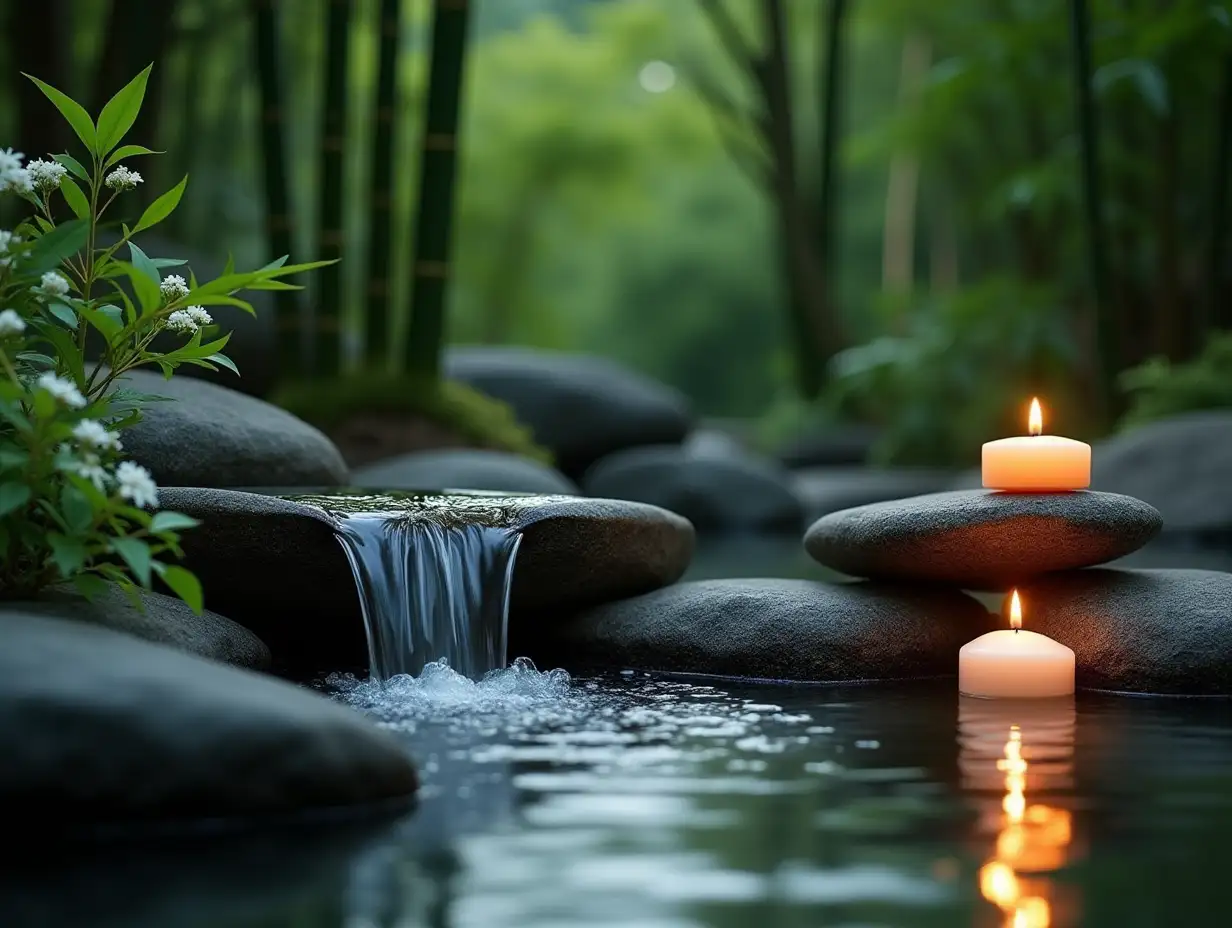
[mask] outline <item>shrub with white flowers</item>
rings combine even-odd
[[[29,160],[13,148],[0,148],[0,194],[17,195],[29,203],[35,215],[12,230],[0,230],[0,599],[27,598],[54,583],[69,581],[88,597],[98,594],[110,580],[131,593],[159,579],[198,612],[203,608],[203,593],[193,573],[171,562],[181,556],[179,533],[197,523],[182,514],[158,510],[158,488],[148,470],[124,457],[123,431],[139,421],[146,397],[124,388],[124,374],[135,367],[156,364],[168,379],[180,364],[236,370],[223,351],[230,335],[217,333],[207,305],[251,306],[234,295],[242,290],[294,288],[280,279],[321,264],[286,265],[284,258],[256,271],[236,273],[230,263],[220,278],[201,284],[191,272],[162,275],[185,261],[149,257],[133,240],[174,211],[185,189],[187,178],[130,219],[124,194],[143,183],[141,175],[120,161],[156,154],[143,146],[121,143],[139,114],[149,67],[110,100],[95,120],[65,94],[31,77],[67,121],[84,147],[85,158],[60,153]],[[161,332],[177,337],[170,351],[158,351],[151,344]],[[106,248],[97,243],[105,221],[118,227]],[[88,331],[97,332],[99,351],[87,353]]]

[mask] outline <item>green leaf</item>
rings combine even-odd
[[[58,320],[63,323],[69,328],[76,329],[78,325],[78,321],[76,313],[72,308],[61,303],[50,303],[47,307],[48,312]]]
[[[0,516],[6,515],[23,506],[28,502],[31,496],[31,489],[25,483],[9,482],[0,485]]]
[[[133,230],[134,234],[147,229],[164,220],[177,206],[182,196],[189,176],[185,175],[183,179],[172,189],[155,200],[144,212]]]
[[[204,610],[202,585],[191,571],[179,566],[167,566],[161,573],[162,580],[199,616]]]
[[[84,319],[110,341],[116,335],[123,330],[124,326],[121,320],[121,311],[116,307],[110,306],[96,308],[82,307],[81,314]]]
[[[83,389],[85,381],[84,363],[81,351],[74,338],[68,331],[54,324],[47,324],[40,332],[40,336],[51,344],[57,357],[65,364],[78,387]]]
[[[34,244],[23,270],[32,275],[39,275],[57,269],[65,259],[77,253],[87,244],[89,233],[89,224],[83,220],[75,219],[56,226],[38,239]]]
[[[142,586],[149,588],[151,580],[151,556],[148,544],[138,539],[132,538],[114,538],[111,542],[111,549],[123,559]]]
[[[234,254],[229,252],[227,260],[221,276],[227,276],[234,273]]]
[[[24,362],[41,368],[52,369],[56,366],[56,360],[48,355],[36,352],[21,352],[16,355],[17,359]]]
[[[130,144],[121,147],[111,154],[105,163],[104,168],[109,168],[123,159],[138,156],[147,155],[162,154],[165,152],[152,150],[140,145]]]
[[[159,511],[153,517],[149,529],[153,534],[168,531],[175,531],[198,526],[200,521],[178,512],[168,511]]]
[[[71,178],[65,177],[61,180],[60,189],[66,202],[77,218],[87,220],[90,214],[90,208],[89,203],[83,192]]]
[[[136,244],[130,241],[129,244],[132,264],[156,284],[161,284],[161,276],[153,262]]]
[[[101,578],[93,574],[80,574],[73,578],[74,586],[86,599],[93,602],[107,593],[110,589],[109,585]]]
[[[241,376],[235,363],[227,356],[221,353],[214,353],[203,360],[212,362],[226,368],[234,373],[238,376]]]
[[[92,120],[84,108],[65,94],[31,75],[21,72],[36,84],[43,93],[56,107],[65,118],[91,154],[97,154],[97,134]]]
[[[149,74],[154,65],[150,64],[107,102],[100,113],[97,125],[97,144],[98,154],[102,155],[112,150],[123,138],[131,128],[140,111],[144,97]]]
[[[161,270],[166,268],[182,266],[188,262],[184,259],[160,258],[150,259],[155,267]]]
[[[24,468],[29,460],[29,453],[23,450],[0,449],[0,470],[8,470]]]
[[[75,176],[79,179],[88,183],[90,182],[90,175],[83,165],[67,153],[53,156],[56,161],[63,165]]]
[[[84,492],[76,486],[69,484],[64,487],[60,495],[60,508],[66,524],[70,531],[77,533],[84,533],[92,526],[94,519],[94,509],[92,503]]]
[[[85,545],[79,540],[70,538],[55,532],[49,532],[47,538],[52,551],[52,559],[60,572],[61,578],[70,579],[81,570],[84,565],[87,553]]]

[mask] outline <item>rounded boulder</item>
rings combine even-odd
[[[930,494],[842,510],[819,519],[807,532],[804,545],[813,559],[844,574],[871,579],[938,583],[979,590],[1003,590],[1041,574],[1103,564],[1139,549],[1159,533],[1163,521],[1158,511],[1140,500],[1115,494],[1086,491],[1067,493],[1026,494],[973,490]]]
[[[978,601],[958,591],[868,583],[834,584],[805,580],[773,579],[722,579],[681,583],[651,593],[584,611],[560,629],[547,656],[568,666],[618,668],[778,680],[830,682],[921,678],[956,674],[960,646],[994,627],[995,620]]]
[[[536,461],[508,452],[479,449],[447,449],[449,450],[413,452],[373,463],[354,471],[351,482],[354,487],[384,490],[476,490],[557,495],[575,495],[579,493],[578,487],[560,472]]]

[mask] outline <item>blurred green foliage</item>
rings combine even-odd
[[[1174,363],[1163,357],[1154,357],[1141,365],[1124,372],[1121,377],[1122,386],[1131,397],[1131,405],[1122,423],[1122,427],[1129,428],[1157,419],[1188,412],[1217,408],[1232,408],[1232,332],[1221,331],[1212,333],[1202,353],[1188,362]]]
[[[764,191],[731,156],[695,80],[702,73],[740,99],[740,79],[694,0],[477,0],[465,99],[449,339],[458,342],[518,343],[610,355],[689,393],[702,415],[761,419],[773,435],[824,419],[863,418],[886,430],[878,458],[889,463],[968,464],[980,440],[1021,431],[1021,407],[1037,391],[1065,434],[1089,434],[1107,426],[1088,413],[1095,345],[1083,242],[1066,0],[887,0],[853,4],[847,37],[836,261],[825,273],[849,339],[821,403],[805,407],[794,397],[773,213]],[[1215,193],[1226,180],[1216,164],[1220,79],[1232,49],[1230,0],[1091,0],[1104,199],[1119,345],[1116,358],[1100,359],[1122,372],[1159,356],[1152,396],[1172,377],[1189,404],[1219,393],[1192,389],[1186,373],[1209,328],[1232,324],[1210,297],[1227,280],[1209,257]],[[257,95],[243,1],[177,0],[159,123],[170,172],[194,175],[174,232],[185,243],[259,262],[264,256],[257,148]],[[376,61],[376,0],[355,0],[346,157],[345,344],[359,357],[367,258],[369,172]],[[322,0],[297,0],[295,14],[282,16],[296,254],[314,254]],[[405,328],[418,136],[423,99],[426,5],[408,0],[399,68],[394,242],[390,371]],[[801,183],[815,191],[820,1],[787,0],[800,134]],[[905,287],[887,287],[882,269],[890,165],[913,158],[920,182],[910,230],[915,269]],[[102,25],[92,0],[55,0],[79,14],[66,85],[88,83]],[[927,42],[929,63],[914,94],[899,94],[904,42],[913,37]],[[754,0],[725,0],[755,42]],[[0,132],[16,127],[0,105]]]

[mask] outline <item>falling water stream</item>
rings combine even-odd
[[[506,664],[507,616],[513,569],[522,534],[511,528],[469,524],[444,525],[409,514],[372,512],[347,514],[339,519],[339,538],[352,567],[360,597],[369,648],[370,677],[379,681],[403,674],[418,675],[428,663],[443,661],[463,676],[475,679]]]

